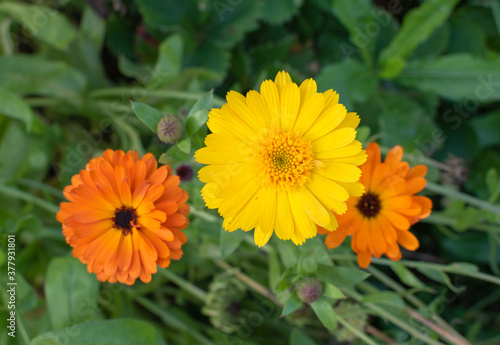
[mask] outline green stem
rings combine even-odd
[[[159,269],[159,273],[165,277],[170,280],[181,288],[188,292],[203,302],[206,300],[207,293],[193,284],[189,282],[183,278],[177,275],[171,271],[167,269]]]
[[[454,190],[450,188],[439,185],[429,181],[427,181],[426,190],[464,201],[464,202],[490,212],[500,215],[500,207],[489,203],[480,199],[476,198],[464,193]]]
[[[215,215],[210,213],[205,210],[199,210],[195,208],[191,205],[189,205],[190,207],[190,214],[191,214],[196,217],[204,220],[210,222],[216,222],[221,220],[221,218]]]
[[[197,101],[205,94],[201,93],[193,93],[184,91],[166,90],[147,90],[147,97],[151,97],[166,98],[184,100],[190,100]],[[129,96],[137,92],[137,88],[123,87],[115,87],[111,88],[104,88],[95,90],[90,92],[88,96],[91,98],[110,97],[125,96]],[[214,106],[221,106],[226,102],[218,97],[214,97]]]
[[[15,198],[20,199],[26,202],[30,202],[50,212],[55,214],[59,211],[59,207],[55,205],[33,195],[19,190],[14,188],[3,185],[0,184],[0,193]]]
[[[443,345],[443,343],[432,339],[423,334],[419,333],[419,331],[404,321],[376,305],[372,303],[362,302],[362,296],[356,292],[352,290],[347,289],[343,289],[343,292],[348,296],[363,304],[373,311],[379,316],[388,320],[392,323],[408,333],[414,337],[430,345]]]
[[[499,285],[500,285],[500,278],[485,273],[466,270],[463,270],[458,267],[454,267],[453,264],[447,265],[443,265],[425,262],[412,261],[406,260],[402,260],[398,262],[405,266],[413,268],[425,268],[455,274],[466,276],[481,280]],[[342,254],[333,254],[331,257],[336,260],[355,260],[357,259],[353,256]],[[374,263],[388,266],[392,265],[394,262],[388,259],[377,259],[375,258],[371,260]]]
[[[341,316],[338,314],[336,314],[336,317],[339,323],[344,327],[350,331],[357,337],[361,340],[363,340],[366,344],[373,345],[377,345],[377,343],[365,334],[351,324]]]
[[[19,184],[36,189],[46,192],[58,198],[63,199],[64,199],[64,196],[61,190],[35,180],[21,178],[17,180]]]
[[[208,339],[196,330],[191,326],[186,324],[180,320],[177,316],[170,313],[165,309],[156,304],[148,299],[142,296],[132,296],[136,302],[152,313],[156,315],[161,319],[164,324],[185,332],[187,332],[191,335],[197,340],[199,344],[209,345],[213,345],[213,342]]]
[[[25,101],[32,107],[48,107],[55,106],[61,103],[61,101],[60,100],[51,98],[34,97],[32,98],[26,98]]]
[[[24,326],[24,324],[21,317],[18,312],[16,315],[17,325],[18,329],[25,344],[27,345],[30,343],[30,339]]]
[[[422,219],[421,222],[444,225],[452,227],[455,227],[456,223],[455,220],[440,213],[434,212],[426,218]],[[469,229],[487,232],[500,233],[500,226],[491,225],[487,224],[474,224],[469,227]]]

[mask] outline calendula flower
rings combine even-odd
[[[346,213],[338,217],[339,227],[337,231],[329,233],[325,239],[325,245],[329,248],[335,248],[341,244],[347,235],[352,235],[351,245],[353,250],[357,253],[359,267],[365,268],[369,266],[372,256],[379,258],[383,253],[394,262],[401,258],[400,245],[409,250],[415,251],[419,246],[418,240],[409,230],[410,226],[422,219],[427,217],[431,213],[432,203],[428,197],[414,195],[422,190],[426,184],[425,176],[428,168],[424,165],[418,165],[410,169],[407,162],[402,162],[403,150],[401,146],[396,146],[390,150],[386,157],[385,162],[381,162],[381,156],[378,144],[372,142],[367,148],[368,160],[361,166],[362,174],[360,181],[366,187],[366,192],[360,197],[351,198],[347,202],[348,208]],[[320,229],[320,233],[326,233],[326,231]]]
[[[141,158],[136,151],[124,153],[120,150],[115,151],[107,149],[100,157],[92,159],[80,173],[72,177],[71,184],[62,191],[69,202],[62,202],[56,217],[62,224],[63,233],[67,242],[74,248],[72,254],[87,266],[89,273],[96,273],[99,281],[119,282],[131,285],[137,278],[146,283],[151,280],[151,274],[157,273],[157,266],[164,267],[169,265],[171,259],[178,260],[182,255],[181,246],[188,240],[182,230],[187,227],[189,208],[186,202],[188,194],[179,187],[179,178],[172,175],[172,170],[170,166],[157,167],[157,161],[150,152]]]
[[[351,196],[361,196],[364,187],[358,182],[361,172],[358,167],[366,160],[366,155],[359,142],[355,140],[359,117],[354,113],[347,113],[345,107],[338,103],[339,95],[331,90],[318,94],[315,80],[307,79],[299,86],[292,81],[288,73],[280,71],[274,81],[266,80],[261,84],[260,93],[252,90],[245,96],[231,90],[227,95],[227,103],[220,109],[212,109],[207,124],[212,133],[205,138],[206,147],[199,149],[195,155],[197,162],[208,165],[199,170],[199,179],[206,184],[202,190],[202,195],[208,208],[216,208],[224,218],[223,226],[226,231],[240,229],[247,231],[254,229],[254,237],[256,245],[261,246],[268,242],[274,230],[279,238],[300,244],[317,234],[317,224],[330,231],[338,226],[334,213],[341,214],[346,211],[345,201]]]

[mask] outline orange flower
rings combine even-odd
[[[89,273],[95,273],[100,281],[119,282],[132,285],[138,277],[147,284],[151,279],[151,274],[157,272],[157,266],[164,267],[169,265],[171,259],[179,260],[183,253],[181,247],[187,240],[186,236],[181,230],[187,227],[189,208],[185,202],[188,198],[188,193],[179,187],[179,177],[173,176],[171,166],[157,167],[156,159],[149,153],[141,158],[136,151],[124,153],[120,150],[115,151],[107,149],[102,156],[92,159],[80,173],[72,177],[72,184],[66,187],[63,192],[69,202],[62,202],[56,217],[62,224],[63,233],[67,242],[74,248],[72,254],[87,266]]]
[[[366,150],[368,157],[367,161],[361,166],[362,174],[360,181],[365,187],[366,192],[362,196],[348,199],[346,213],[338,217],[339,227],[337,231],[329,232],[323,229],[319,229],[320,233],[328,233],[325,239],[325,245],[330,249],[338,247],[348,235],[353,235],[351,243],[352,249],[357,253],[359,266],[365,268],[369,266],[372,256],[379,258],[383,253],[392,260],[397,261],[402,257],[398,244],[409,250],[415,251],[419,246],[418,240],[409,230],[410,226],[422,219],[427,217],[431,213],[432,203],[428,197],[414,195],[423,189],[426,184],[425,176],[428,168],[424,165],[419,165],[410,169],[407,162],[402,162],[403,150],[401,146],[396,146],[390,150],[386,157],[385,162],[381,163],[381,156],[378,144],[370,143]]]

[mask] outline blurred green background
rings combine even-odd
[[[499,214],[488,210],[499,198],[500,134],[500,0],[253,0],[38,0],[30,1],[4,0],[0,2],[0,210],[1,320],[9,318],[7,286],[7,234],[16,234],[17,324],[16,339],[9,337],[5,326],[0,331],[0,344],[291,344],[295,345],[367,343],[358,334],[367,334],[374,343],[421,344],[454,343],[411,315],[408,306],[444,329],[451,323],[472,345],[500,344]],[[259,250],[245,233],[221,234],[221,222],[216,213],[205,211],[196,172],[201,167],[191,158],[195,150],[201,147],[208,128],[199,120],[182,143],[166,146],[135,114],[130,101],[142,103],[186,119],[196,101],[198,109],[221,106],[228,89],[245,93],[282,70],[288,71],[297,84],[309,76],[317,80],[319,92],[334,88],[349,111],[360,113],[359,139],[365,143],[376,140],[386,149],[400,143],[410,164],[428,164],[430,186],[426,193],[433,198],[435,211],[429,220],[412,228],[422,244],[418,252],[402,254],[407,261],[397,265],[375,259],[368,280],[356,286],[357,296],[334,304],[335,312],[358,332],[343,324],[333,331],[326,330],[309,308],[290,302],[290,290],[275,288],[284,270],[303,258],[314,245],[323,245],[318,237],[300,248],[276,241]],[[71,255],[54,215],[62,198],[61,190],[89,159],[100,154],[107,148],[152,152],[162,163],[193,168],[195,177],[180,184],[190,193],[192,209],[184,258],[154,276],[150,284],[137,283],[132,287],[100,283]],[[328,255],[323,264],[356,267],[348,242]],[[404,321],[403,327],[380,313],[382,307]],[[261,292],[274,292],[277,303]],[[280,319],[283,304],[290,314]]]

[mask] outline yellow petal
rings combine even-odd
[[[320,138],[312,142],[314,152],[321,152],[328,151],[345,146],[353,142],[356,136],[356,131],[352,128],[349,127],[337,130],[336,130],[327,134]]]
[[[325,168],[319,169],[314,169],[314,173],[323,176],[332,180],[344,182],[356,182],[360,179],[361,175],[361,169],[353,165],[349,164],[342,163],[338,163],[334,161],[333,163],[327,164]]]
[[[302,202],[298,196],[298,193],[288,193],[288,196],[293,216],[295,223],[295,227],[302,238],[305,239],[314,237],[317,233],[317,226],[306,213]]]
[[[295,123],[297,117],[298,111],[300,104],[300,92],[298,86],[294,83],[287,83],[282,86],[280,94],[281,108],[281,126],[283,129],[290,130]]]
[[[325,109],[318,117],[311,127],[303,136],[310,141],[313,141],[321,137],[335,129],[338,125],[345,117],[347,112],[345,107],[341,104],[337,104]]]
[[[254,230],[254,236],[255,244],[259,247],[261,247],[266,244],[269,240],[273,232],[273,231],[266,232],[262,230],[260,226],[256,226],[258,227]]]
[[[275,230],[276,234],[280,239],[285,240],[289,240],[294,233],[295,227],[289,201],[288,196],[286,191],[277,191],[277,210]]]
[[[316,174],[311,174],[311,179],[307,186],[307,187],[311,192],[321,203],[327,207],[327,209],[332,210],[338,214],[344,214],[347,208],[345,203],[345,199],[341,200],[348,195],[345,189],[344,189],[336,183],[321,176]]]

